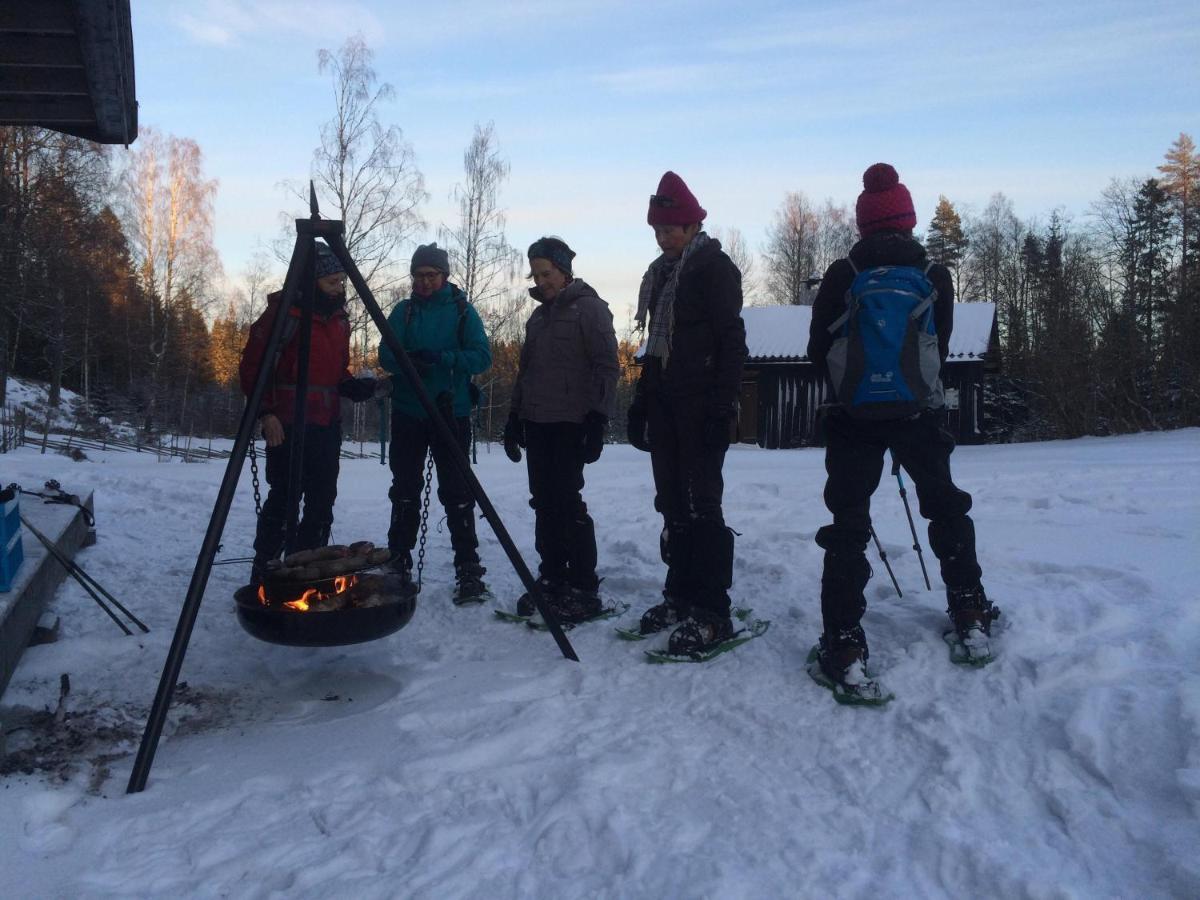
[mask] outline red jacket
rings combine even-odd
[[[344,308],[340,307],[328,316],[314,314],[309,365],[309,378],[306,409],[306,424],[329,425],[340,420],[339,383],[350,377],[349,358],[350,325]],[[300,309],[293,306],[288,313],[292,319],[284,333],[284,344],[263,397],[259,414],[275,414],[285,426],[293,423],[298,370]],[[242,353],[239,369],[241,389],[248,398],[253,390],[263,353],[268,341],[282,291],[268,295],[266,310],[251,327],[248,342]]]

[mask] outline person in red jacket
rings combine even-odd
[[[265,563],[282,555],[329,544],[340,459],[342,396],[357,403],[374,397],[378,383],[373,377],[353,378],[349,370],[350,326],[345,308],[345,273],[340,262],[324,244],[317,243],[316,286],[309,365],[300,489],[304,509],[291,545],[284,547],[296,392],[299,369],[299,328],[302,310],[292,305],[280,349],[271,365],[272,372],[259,409],[259,421],[266,444],[266,478],[269,488],[257,525],[252,581],[260,580]],[[249,338],[241,357],[239,371],[241,388],[248,397],[252,393],[283,291],[268,295],[266,310],[251,327]]]

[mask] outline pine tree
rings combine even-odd
[[[956,295],[960,294],[960,266],[963,261],[968,244],[959,215],[952,203],[941,194],[926,236],[926,249],[930,260],[945,265],[954,274]]]
[[[1162,188],[1174,200],[1181,230],[1181,243],[1179,297],[1187,296],[1188,291],[1188,276],[1196,263],[1194,246],[1197,222],[1197,191],[1200,187],[1200,159],[1191,136],[1181,133],[1166,155],[1166,161],[1157,168],[1163,176],[1159,182]]]
[[[1181,133],[1166,155],[1166,161],[1158,167],[1162,175],[1161,186],[1173,202],[1179,239],[1179,262],[1175,296],[1166,318],[1165,363],[1167,374],[1180,398],[1176,423],[1185,425],[1194,420],[1196,407],[1200,404],[1200,199],[1197,194],[1200,189],[1200,157],[1191,136]]]
[[[1171,222],[1168,196],[1156,179],[1151,178],[1144,182],[1135,198],[1130,244],[1126,257],[1132,269],[1127,278],[1127,303],[1133,311],[1147,367],[1152,366],[1159,355],[1170,292],[1170,264]]]

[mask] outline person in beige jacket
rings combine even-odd
[[[529,293],[539,304],[526,323],[526,333],[504,436],[505,451],[514,462],[521,462],[521,447],[525,448],[532,507],[535,512],[535,546],[540,558],[539,583],[543,595],[563,624],[576,624],[601,614],[603,607],[598,591],[597,552],[594,524],[582,496],[585,464],[595,462],[602,452],[608,421],[615,411],[615,392],[619,371],[616,340],[610,308],[586,282],[573,276],[572,262],[576,254],[560,238],[544,237],[530,245],[528,255],[534,286]],[[528,593],[517,602],[518,615],[532,615],[536,609]]]

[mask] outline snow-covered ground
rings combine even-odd
[[[72,678],[63,726],[77,726],[50,772],[0,777],[0,896],[407,897],[1200,897],[1200,430],[1040,444],[959,448],[955,477],[973,496],[986,587],[1005,612],[1001,659],[982,671],[951,666],[941,637],[943,596],[925,590],[893,481],[876,496],[876,524],[906,595],[899,601],[877,563],[866,622],[875,667],[898,698],[884,710],[843,708],[804,674],[803,658],[819,632],[817,528],[824,523],[822,452],[733,448],[726,463],[728,520],[738,531],[735,600],[774,622],[766,636],[704,665],[650,665],[603,622],[570,633],[582,663],[563,661],[550,636],[495,620],[490,609],[451,606],[448,535],[433,531],[425,591],[412,624],[392,637],[348,648],[294,649],[258,643],[237,626],[230,597],[247,572],[242,564],[214,569],[147,791],[126,797],[124,787],[223,470],[223,463],[183,464],[130,453],[95,454],[79,464],[29,448],[0,457],[0,480],[37,488],[51,476],[75,493],[94,489],[100,541],[77,561],[151,625],[151,635],[125,638],[72,581],[53,603],[63,622],[60,642],[28,650],[2,703],[53,711],[63,672]],[[596,518],[605,591],[635,604],[626,620],[655,599],[662,575],[647,456],[615,445],[588,472],[587,498]],[[387,521],[387,470],[374,460],[343,462],[335,540],[382,539]],[[528,560],[535,560],[523,468],[481,447],[479,475]],[[226,529],[224,557],[248,554],[254,512],[246,472]],[[484,559],[500,603],[513,604],[519,584],[484,523]]]

